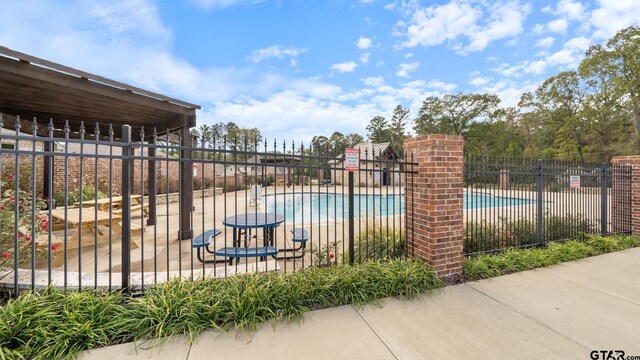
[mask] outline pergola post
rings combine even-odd
[[[191,228],[191,215],[193,207],[193,191],[192,187],[193,183],[193,176],[192,165],[190,161],[191,157],[192,138],[188,126],[180,127],[181,137],[181,146],[183,147],[180,152],[180,157],[181,161],[179,167],[179,174],[181,181],[181,192],[179,218],[179,230],[178,239],[181,240],[191,239],[193,236],[193,232]]]
[[[154,136],[151,142],[152,147],[148,147],[148,176],[149,206],[149,216],[147,220],[147,225],[156,225],[156,195],[157,191],[156,186],[157,179],[156,178],[156,159],[155,161],[156,153],[156,142],[155,129],[154,131]]]
[[[43,165],[43,199],[51,199],[53,198],[52,177],[54,172],[53,165],[54,167],[53,157],[50,155],[45,155]],[[54,150],[54,141],[44,141],[44,151],[47,153],[52,153]]]

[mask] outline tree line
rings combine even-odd
[[[500,98],[493,94],[446,94],[440,97],[427,97],[413,121],[413,131],[418,135],[434,133],[461,135],[465,136],[465,153],[470,156],[491,157],[503,156],[536,159],[540,158],[583,161],[604,162],[617,155],[640,154],[640,27],[634,26],[621,30],[606,43],[590,46],[576,71],[564,71],[547,79],[533,92],[523,93],[517,106],[500,107]],[[395,149],[401,151],[402,141],[410,135],[406,131],[410,112],[399,104],[394,110],[390,122],[382,116],[373,117],[367,127],[369,141],[375,142],[391,142]]]

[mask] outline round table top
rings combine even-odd
[[[259,228],[276,227],[284,222],[284,216],[271,213],[247,213],[228,217],[223,221],[223,225],[235,228]]]

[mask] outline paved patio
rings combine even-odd
[[[448,287],[440,291],[422,296],[414,301],[387,299],[382,307],[367,306],[358,310],[348,306],[311,312],[305,316],[303,322],[287,324],[278,322],[263,325],[255,334],[206,332],[192,345],[179,336],[156,346],[149,344],[126,344],[85,352],[80,359],[204,359],[213,357],[227,359],[341,359],[345,358],[390,359],[463,358],[502,359],[506,358],[529,359],[589,359],[591,350],[624,350],[627,355],[640,355],[640,247],[542,269]]]

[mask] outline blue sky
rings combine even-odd
[[[623,27],[640,24],[640,0],[563,0],[559,1],[487,0],[402,1],[382,0],[110,0],[47,1],[35,0],[0,0],[3,14],[0,24],[0,45],[202,105],[197,122],[205,123],[234,121],[242,126],[258,127],[268,139],[308,140],[315,134],[330,135],[333,131],[366,133],[365,127],[374,115],[390,116],[396,104],[410,108],[414,118],[424,97],[453,92],[486,92],[499,94],[505,105],[514,105],[522,92],[534,90],[541,81],[562,70],[575,68],[589,45],[603,42]]]

